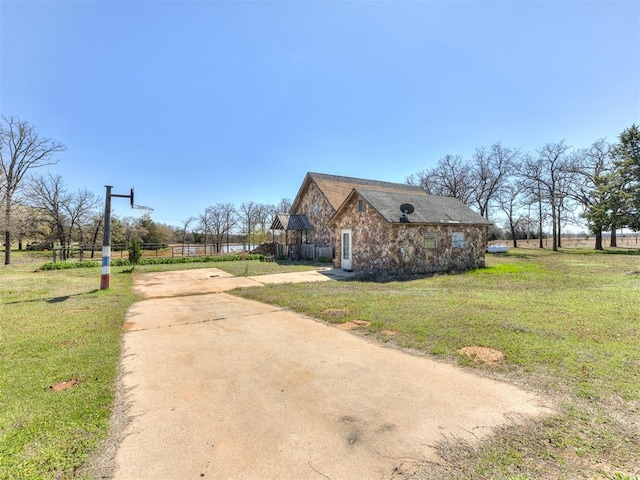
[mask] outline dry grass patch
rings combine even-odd
[[[477,346],[469,346],[459,349],[457,352],[462,355],[468,356],[474,363],[483,363],[487,365],[497,365],[503,363],[505,359],[504,353],[498,350],[489,347]]]
[[[346,309],[336,308],[330,308],[323,310],[321,313],[328,316],[335,317],[342,317],[347,315],[351,312],[350,311]]]
[[[382,334],[388,336],[394,336],[398,335],[399,332],[398,332],[394,330],[385,329],[381,331]]]
[[[55,392],[59,392],[67,390],[76,386],[81,382],[77,379],[70,379],[65,381],[54,384],[50,386],[50,390],[54,391]]]
[[[347,321],[347,322],[336,325],[337,327],[342,329],[345,330],[353,330],[355,329],[368,327],[368,326],[372,323],[364,320],[354,320],[352,321]]]

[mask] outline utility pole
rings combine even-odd
[[[134,187],[131,188],[130,195],[116,194],[111,193],[113,186],[106,186],[106,194],[104,220],[103,242],[102,251],[101,281],[100,290],[108,289],[110,284],[110,272],[111,250],[111,197],[129,198],[131,207],[134,208]]]

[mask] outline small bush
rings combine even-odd
[[[132,266],[138,265],[142,255],[142,249],[138,240],[134,238],[129,242],[128,247],[129,261]]]
[[[69,262],[65,261],[63,262],[50,262],[43,264],[40,268],[40,270],[59,270],[79,268],[88,268],[99,267],[101,263],[94,261],[87,261]]]
[[[177,264],[194,263],[219,262],[249,260],[262,260],[264,256],[261,254],[246,254],[242,255],[238,254],[236,255],[216,256],[194,257],[171,257],[141,258],[136,265],[158,265]],[[99,267],[101,263],[94,261],[84,261],[80,262],[58,262],[54,263],[50,262],[44,264],[39,270],[58,270],[74,268],[84,268]],[[111,260],[111,266],[132,266],[131,262],[128,259],[120,258]]]

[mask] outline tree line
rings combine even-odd
[[[224,244],[229,244],[234,231],[240,233],[236,236],[236,240],[245,243],[247,248],[251,245],[259,244],[268,241],[268,230],[274,218],[277,213],[288,212],[291,206],[291,200],[283,197],[278,204],[257,203],[252,201],[243,202],[237,207],[231,203],[227,202],[218,203],[207,207],[196,217],[190,217],[182,222],[182,242],[185,243],[189,240],[206,245],[212,245],[214,253],[221,253]],[[188,226],[193,226],[190,239],[189,235]]]
[[[427,193],[455,197],[489,220],[499,217],[503,219],[506,232],[516,247],[518,238],[539,238],[541,249],[544,229],[550,229],[553,251],[561,247],[562,231],[567,224],[586,224],[589,232],[595,235],[595,249],[603,249],[602,237],[604,232],[611,232],[611,247],[617,246],[616,233],[618,229],[627,228],[637,232],[640,227],[640,129],[634,124],[619,135],[618,141],[613,143],[603,139],[597,140],[589,148],[572,148],[563,141],[548,143],[531,153],[496,143],[489,147],[478,147],[471,158],[466,159],[459,155],[449,154],[440,159],[433,168],[420,171],[407,177],[407,183],[421,186]]]
[[[1,116],[0,123],[0,226],[5,244],[5,264],[11,264],[11,249],[6,247],[16,242],[20,251],[24,249],[26,239],[50,247],[57,245],[64,260],[68,246],[75,244],[91,248],[102,243],[105,197],[97,195],[86,188],[70,191],[61,175],[53,173],[39,173],[38,169],[58,164],[56,155],[65,151],[63,144],[39,134],[33,125],[16,117]],[[237,206],[227,202],[206,207],[202,213],[186,218],[179,227],[153,221],[149,213],[144,213],[140,218],[111,216],[112,244],[127,244],[134,239],[141,243],[160,245],[175,242],[198,242],[212,245],[215,252],[221,252],[225,243],[243,243],[250,245],[266,241],[268,229],[275,213],[288,211],[292,201],[283,197],[279,204],[263,204],[250,201]]]
[[[569,223],[584,223],[595,236],[595,249],[602,249],[602,232],[611,232],[611,246],[616,246],[616,230],[622,228],[640,230],[640,129],[634,124],[621,133],[617,142],[611,143],[602,138],[587,148],[573,149],[563,141],[546,144],[531,154],[496,143],[489,147],[479,147],[471,158],[450,154],[440,159],[434,167],[408,176],[405,182],[422,187],[427,193],[455,197],[488,219],[502,218],[507,236],[512,238],[515,246],[518,238],[539,238],[542,247],[543,232],[550,227],[554,251],[561,247],[561,230]],[[25,240],[40,241],[58,245],[63,251],[73,243],[88,246],[98,245],[102,237],[104,199],[85,188],[71,192],[60,175],[52,173],[39,173],[38,168],[58,164],[56,155],[66,150],[63,144],[39,134],[33,125],[16,117],[1,116],[0,124],[0,224],[5,246],[5,264],[10,264],[11,244],[16,241],[21,251]],[[140,217],[112,217],[112,243],[125,244],[134,239],[142,243],[157,244],[196,242],[212,246],[215,252],[221,252],[225,243],[257,244],[268,240],[268,229],[276,213],[289,211],[291,200],[285,197],[277,204],[265,204],[248,201],[239,205],[223,202],[208,206],[201,213],[184,219],[179,227],[154,222],[148,213]]]

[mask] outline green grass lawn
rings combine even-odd
[[[106,434],[114,393],[114,386],[120,349],[121,327],[126,310],[135,299],[130,291],[131,275],[115,272],[112,276],[112,289],[100,292],[100,269],[83,269],[61,272],[34,272],[34,263],[19,263],[15,265],[0,267],[0,478],[7,479],[58,478],[69,475],[82,463],[89,453]],[[54,392],[51,386],[72,379],[79,383],[69,390]]]
[[[519,426],[512,425],[478,446],[452,441],[441,445],[443,465],[427,465],[416,478],[489,479],[589,478],[628,479],[640,473],[640,256],[569,249],[560,253],[519,248],[506,255],[487,256],[488,268],[457,275],[444,275],[387,283],[351,281],[275,285],[236,291],[236,294],[300,311],[330,322],[364,319],[372,323],[360,333],[396,348],[412,349],[539,392],[554,401],[559,415]],[[127,308],[136,300],[131,291],[130,267],[112,267],[111,289],[100,292],[100,268],[37,272],[31,257],[15,255],[15,265],[0,267],[0,479],[71,478],[106,433],[114,395],[122,326]],[[173,269],[216,267],[237,275],[254,275],[315,268],[311,265],[250,261],[136,266],[134,274]],[[488,346],[505,352],[506,362],[498,367],[477,366],[455,352],[468,345]],[[70,379],[80,382],[74,387],[57,393],[50,386]],[[334,309],[342,309],[344,315],[337,317]]]
[[[240,296],[278,305],[332,322],[365,320],[371,323],[364,333],[396,347],[417,350],[539,392],[556,402],[559,415],[540,422],[510,428],[479,448],[442,446],[450,465],[424,470],[426,478],[468,478],[615,478],[616,473],[640,476],[640,255],[601,253],[588,250],[566,250],[560,253],[521,248],[506,255],[487,256],[488,267],[460,275],[442,275],[405,281],[382,283],[356,281],[275,285],[235,291]],[[476,345],[495,348],[505,353],[506,361],[498,367],[477,366],[455,352],[462,347]],[[342,315],[336,318],[335,309],[343,310]]]
[[[28,252],[12,252],[12,266],[0,266],[0,479],[48,479],[71,478],[107,433],[109,418],[113,404],[123,322],[128,308],[136,299],[131,290],[132,277],[129,267],[112,267],[110,289],[100,291],[100,267],[47,271],[38,271],[39,266],[51,259],[48,254]],[[314,269],[311,264],[301,264],[251,261],[136,266],[134,274],[155,271],[211,267],[220,268],[236,275],[254,275]],[[68,380],[76,380],[78,384],[67,390],[56,392],[50,387]]]

